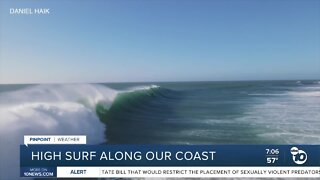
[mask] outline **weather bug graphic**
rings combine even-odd
[[[304,164],[307,160],[307,153],[305,151],[301,150],[300,151],[297,147],[293,147],[290,149],[291,155],[292,153],[292,158],[295,163],[300,165]]]

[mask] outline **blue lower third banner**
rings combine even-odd
[[[320,177],[320,145],[28,145],[30,146],[20,145],[20,176],[25,177],[94,177],[98,178],[103,177]]]

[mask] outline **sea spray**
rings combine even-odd
[[[2,148],[0,148],[0,162],[6,162],[6,167],[0,167],[0,173],[4,179],[18,179],[19,157],[19,145],[24,143],[22,141],[24,135],[37,135],[41,134],[52,135],[73,135],[77,134],[86,135],[88,144],[93,144],[104,143],[106,140],[104,132],[105,130],[105,124],[101,123],[95,111],[95,105],[98,103],[103,103],[105,107],[111,105],[118,92],[109,88],[100,85],[84,84],[67,84],[65,85],[36,85],[27,87],[19,90],[8,92],[2,92],[0,95],[0,115],[1,119],[0,124],[0,132]]]

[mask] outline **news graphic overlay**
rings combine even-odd
[[[81,136],[71,136],[67,137],[59,136],[54,137],[50,136],[25,136],[25,145],[20,145],[20,177],[46,177],[69,178],[87,177],[88,178],[101,178],[112,177],[116,178],[139,177],[245,177],[320,177],[320,145],[89,145],[85,144],[85,137]]]

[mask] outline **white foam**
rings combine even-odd
[[[156,89],[161,87],[157,85],[153,85],[152,83],[152,85],[144,86],[137,86],[129,89],[125,92],[139,91],[144,90]]]
[[[300,87],[282,94],[285,95],[272,98],[260,96],[259,104],[254,104],[249,110],[244,117],[237,119],[240,121],[244,121],[254,127],[259,137],[262,137],[262,142],[272,142],[292,144],[306,143],[309,144],[320,144],[320,98],[320,91],[316,88]]]
[[[95,113],[95,105],[99,102],[103,102],[106,106],[110,106],[115,98],[118,92],[109,88],[100,85],[82,84],[70,84],[68,85],[37,85],[16,91],[1,93],[0,96],[0,135],[1,139],[0,158],[0,162],[6,162],[6,166],[0,168],[1,177],[5,179],[19,179],[19,145],[23,143],[23,136],[27,134],[30,135],[44,134],[53,135],[87,135],[87,142],[90,144],[102,143],[106,141],[104,136],[105,126],[100,121]]]
[[[320,97],[320,91],[311,91],[309,92],[292,92],[288,93],[289,95],[298,96],[303,96],[316,97]]]

